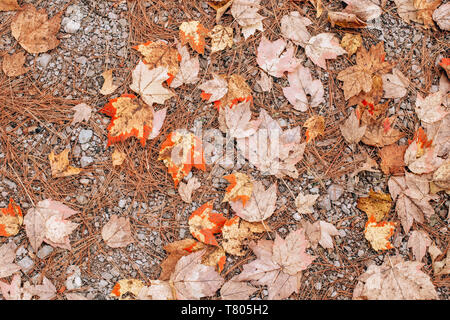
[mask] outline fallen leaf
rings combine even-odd
[[[242,102],[233,107],[229,107],[225,106],[224,111],[225,125],[228,131],[226,131],[230,138],[245,138],[255,134],[261,121],[259,120],[250,120],[252,116],[250,109],[250,102]]]
[[[432,142],[431,143],[436,150],[436,155],[439,157],[445,157],[450,151],[450,114],[440,121],[432,123],[423,123],[423,124],[427,131],[427,135]]]
[[[358,282],[353,292],[353,299],[378,300],[422,300],[439,299],[435,288],[429,276],[420,270],[424,264],[416,261],[404,261],[399,255],[391,258],[385,259],[384,263],[380,266],[373,264],[368,267],[366,271],[358,278]]]
[[[227,48],[227,47],[232,48],[233,44],[233,29],[230,27],[225,27],[221,25],[216,25],[211,31],[209,36],[211,37],[211,53],[221,51]]]
[[[328,11],[328,20],[333,28],[336,24],[337,25],[344,28],[364,28],[366,27],[366,23],[357,17],[355,14],[346,12],[338,12]]]
[[[181,182],[178,189],[180,196],[183,201],[187,203],[191,203],[192,201],[191,196],[192,198],[192,193],[199,188],[200,188],[201,184],[199,180],[195,177],[191,177],[187,183],[185,183]]]
[[[55,15],[49,20],[45,9],[43,8],[38,10],[31,4],[26,4],[21,9],[13,18],[11,24],[11,32],[13,36],[28,53],[33,53],[33,54],[46,52],[58,46],[60,42],[56,37],[58,30],[59,32],[62,15],[62,11]]]
[[[228,84],[226,80],[222,76],[212,73],[213,79],[206,81],[197,87],[202,90],[202,98],[209,102],[213,102],[221,99],[228,91]]]
[[[205,250],[205,252],[202,257],[201,262],[203,265],[215,267],[218,272],[222,272],[226,261],[226,256],[225,252],[223,248],[219,246],[208,246]]]
[[[313,141],[317,136],[325,134],[324,133],[325,125],[325,121],[324,117],[320,116],[312,116],[306,120],[303,126],[307,128],[305,135],[306,137],[306,142],[308,142],[312,139]]]
[[[350,176],[350,179],[354,177],[358,174],[363,171],[375,172],[379,172],[379,170],[373,168],[378,168],[378,165],[376,161],[370,157],[367,153],[363,152],[363,153],[356,154],[354,158],[356,162],[357,161],[365,161],[361,164],[363,165],[358,166]]]
[[[257,49],[257,55],[256,60],[261,69],[265,71],[270,75],[276,77],[282,77],[284,74],[284,72],[292,72],[296,69],[299,64],[299,60],[295,58],[294,53],[294,46],[287,46],[286,48],[287,43],[283,39],[279,39],[273,42],[269,40],[263,35]]]
[[[180,25],[179,30],[179,35],[182,45],[189,43],[192,49],[196,51],[200,54],[204,54],[205,38],[208,34],[209,30],[204,27],[199,21],[191,21],[187,22],[184,22]]]
[[[367,126],[365,125],[361,125],[360,127],[360,122],[356,116],[354,110],[346,120],[340,127],[340,130],[342,135],[347,142],[351,144],[355,144],[358,143],[365,134]]]
[[[447,3],[442,5],[433,12],[432,17],[432,18],[438,25],[442,30],[450,31],[450,3]]]
[[[265,18],[258,13],[261,7],[260,4],[261,0],[234,0],[231,6],[231,13],[233,17],[238,23],[241,27],[242,34],[243,34],[245,39],[254,34],[257,30],[264,31],[262,21]]]
[[[389,222],[385,221],[377,222],[375,216],[371,215],[369,218],[365,226],[364,235],[367,240],[368,240],[372,247],[375,251],[393,249],[393,245],[389,242],[389,238],[393,235],[395,228],[395,222]]]
[[[22,287],[21,282],[21,277],[19,274],[15,274],[12,279],[10,284],[0,281],[0,290],[4,299],[7,300],[31,300],[33,295],[33,287],[27,280]]]
[[[212,203],[208,202],[200,207],[192,213],[188,220],[189,228],[192,235],[198,240],[206,244],[218,246],[218,242],[214,236],[215,233],[221,233],[222,228],[227,219],[221,214],[212,212]]]
[[[221,0],[219,1],[208,1],[207,3],[216,10],[216,23],[218,23],[223,15],[230,6],[232,5],[233,1],[234,0]]]
[[[447,77],[450,77],[450,58],[442,58],[439,64],[442,68],[446,71]]]
[[[147,140],[155,137],[158,135],[166,115],[166,107],[156,113],[152,107],[141,102],[133,94],[123,94],[122,96],[110,100],[99,112],[103,113],[112,118],[107,130],[108,130],[108,142],[107,146],[127,139],[133,136],[139,139],[142,146],[145,146]]]
[[[371,189],[368,197],[362,197],[358,198],[357,208],[363,211],[367,214],[368,220],[372,217],[374,218],[375,222],[379,222],[383,220],[385,216],[389,213],[392,205],[392,199],[390,195],[382,192],[376,192]]]
[[[450,113],[443,108],[442,104],[443,100],[443,96],[441,91],[438,91],[432,94],[431,94],[424,98],[418,92],[417,95],[415,109],[415,111],[419,119],[423,122],[429,123],[436,122],[441,120]]]
[[[311,59],[314,64],[319,66],[324,69],[327,69],[326,64],[326,59],[334,59],[338,56],[347,52],[339,45],[339,41],[333,33],[321,33],[317,35],[312,37],[311,37],[307,44],[305,48],[305,52],[307,56]]]
[[[20,230],[20,228],[23,223],[23,215],[20,206],[16,205],[15,201],[11,197],[7,208],[0,208],[0,236],[7,237],[16,235]]]
[[[119,166],[122,164],[126,157],[126,153],[122,152],[117,149],[116,148],[112,154],[112,160],[113,166]]]
[[[21,51],[13,54],[12,55],[6,54],[3,59],[2,65],[2,69],[5,75],[9,77],[15,77],[23,74],[29,71],[31,69],[28,67],[24,67],[25,61],[26,63],[26,58],[25,53]]]
[[[154,103],[163,104],[168,99],[174,96],[174,93],[168,89],[162,86],[162,83],[171,77],[168,74],[168,69],[164,67],[157,67],[153,69],[149,69],[146,64],[142,61],[140,61],[132,73],[132,84],[130,85],[130,89],[139,94],[146,104],[147,103],[151,107]]]
[[[17,247],[15,243],[11,241],[7,243],[0,246],[0,278],[8,277],[16,272],[20,271],[21,267],[13,262],[16,256],[16,251]],[[1,281],[0,283],[0,289],[1,287]]]
[[[245,79],[241,76],[237,74],[232,74],[228,79],[228,90],[226,94],[218,101],[213,102],[220,112],[224,107],[228,106],[231,108],[241,102],[251,102],[253,98],[252,97],[252,92]]]
[[[437,185],[440,188],[448,190],[450,189],[450,161],[447,161],[442,165],[433,173],[433,177],[432,179],[433,183]]]
[[[362,105],[365,109],[369,108],[373,109],[373,113],[376,113],[377,109],[385,106],[388,107],[389,100],[388,102],[382,104],[378,104],[383,96],[383,81],[381,76],[377,75],[372,77],[372,86],[369,92],[362,91],[358,94],[349,98],[348,102],[348,106],[358,105],[358,109]],[[374,114],[371,115],[374,116]]]
[[[425,255],[427,251],[427,247],[429,247],[430,246],[432,242],[427,233],[422,230],[417,231],[417,230],[413,231],[412,231],[407,244],[408,248],[412,248],[412,250],[415,260],[420,262],[423,258]]]
[[[395,68],[392,69],[392,74],[386,74],[382,75],[382,81],[384,93],[384,98],[401,98],[405,96],[408,91],[409,81],[407,77],[403,75],[401,71]]]
[[[134,300],[139,294],[142,288],[144,288],[144,284],[141,280],[135,279],[122,279],[117,282],[114,286],[110,296],[119,298],[119,300]],[[132,297],[129,296],[130,292],[134,296]],[[123,296],[128,295],[125,297]]]
[[[180,66],[178,72],[171,82],[169,87],[176,88],[184,84],[193,84],[198,82],[199,78],[198,76],[200,68],[199,60],[197,56],[191,58],[188,50],[186,46],[183,46],[179,43],[177,43],[177,48],[178,52],[181,57]]]
[[[264,185],[258,181],[254,181],[252,193],[250,198],[245,205],[240,200],[234,201],[229,201],[231,208],[235,211],[236,215],[245,220],[249,222],[260,222],[265,220],[271,216],[275,210],[275,205],[277,197],[277,184],[275,183],[270,186],[266,191]]]
[[[241,281],[236,281],[236,276],[235,276],[223,284],[220,290],[220,295],[222,300],[248,300],[250,296],[258,290],[257,288],[249,285],[245,282]]]
[[[65,298],[70,301],[81,300],[89,300],[84,296],[80,294],[76,293],[69,292],[64,294]]]
[[[18,10],[20,9],[20,5],[17,2],[17,0],[1,0],[0,5],[0,11],[11,11]]]
[[[442,0],[414,0],[413,3],[416,10],[417,8],[417,18],[419,22],[423,23],[425,28],[433,27],[434,23],[432,17],[433,11],[441,4]]]
[[[131,232],[131,227],[129,219],[124,217],[120,217],[117,215],[112,215],[110,219],[103,227],[101,232],[102,238],[109,247],[114,248],[125,247],[129,244],[134,242]]]
[[[33,288],[33,296],[39,296],[39,300],[50,300],[56,296],[57,292],[56,288],[51,281],[44,276],[43,281],[41,285],[35,285]]]
[[[175,299],[173,295],[174,291],[170,284],[166,281],[156,280],[151,280],[151,285],[142,287],[139,291],[137,298],[139,300],[173,300]]]
[[[100,88],[100,93],[103,95],[108,95],[113,93],[118,87],[118,85],[114,85],[113,82],[113,80],[112,69],[108,69],[110,70],[107,70],[102,73],[102,78],[103,76],[104,80],[101,90]]]
[[[66,149],[60,153],[60,154],[56,155],[53,150],[48,156],[50,162],[52,177],[56,178],[59,177],[65,177],[79,174],[83,169],[72,167],[74,166],[69,165],[69,161],[68,156],[70,149]]]
[[[322,0],[309,0],[310,2],[311,3],[312,3],[316,10],[316,17],[319,18],[323,12],[323,7]]]
[[[88,122],[91,116],[92,110],[90,106],[85,103],[82,103],[78,104],[71,109],[75,111],[71,124],[72,126],[76,124],[77,123],[84,121]]]
[[[69,235],[77,228],[78,224],[67,220],[71,216],[77,213],[77,212],[60,202],[49,199],[47,199],[37,203],[36,207],[30,208],[24,218],[25,231],[35,253],[42,243],[44,241],[54,247],[59,247],[64,249],[71,250]]]
[[[418,22],[417,11],[414,5],[413,0],[394,0],[395,3],[397,8],[397,12],[400,17],[406,22],[408,23],[411,21]]]
[[[314,211],[313,205],[314,205],[319,195],[314,195],[310,194],[306,195],[300,192],[297,197],[296,196],[295,203],[296,207],[299,214],[306,214],[313,213]]]
[[[450,274],[450,255],[447,250],[447,253],[444,260],[443,258],[442,260],[442,252],[434,243],[428,247],[428,252],[429,252],[432,259],[432,261],[433,271],[435,275],[445,275]]]
[[[404,156],[407,146],[403,145],[402,146],[394,144],[383,147],[379,151],[379,155],[381,159],[380,167],[383,172],[387,175],[391,174],[394,175],[403,175],[404,173],[405,162],[404,161]]]
[[[253,222],[255,223],[248,222],[242,219],[238,216],[236,216],[226,221],[222,229],[222,234],[223,238],[222,245],[226,253],[237,256],[244,256],[246,252],[243,249],[244,244],[249,240],[255,238],[255,233],[261,233],[266,231],[270,231],[263,223],[259,222]]]
[[[308,31],[306,27],[312,24],[311,20],[305,17],[300,16],[299,11],[293,11],[288,14],[283,16],[281,20],[281,32],[284,38],[291,40],[294,44],[299,45],[305,47],[311,37],[311,35]]]
[[[176,291],[176,298],[180,300],[191,300],[209,296],[215,295],[217,290],[221,287],[225,280],[218,274],[213,266],[207,266],[201,263],[202,256],[206,253],[204,249],[180,258],[171,276],[170,281],[173,285]]]
[[[365,21],[369,21],[378,18],[383,12],[379,5],[380,0],[343,0],[347,5],[343,12],[353,13],[359,18]]]
[[[353,55],[358,49],[362,44],[362,38],[360,34],[355,34],[345,33],[344,37],[342,39],[340,44],[343,49],[345,49],[349,57]]]
[[[387,118],[381,120],[373,124],[368,126],[364,135],[361,140],[365,144],[378,147],[381,147],[392,144],[396,142],[405,136],[406,134],[392,127],[395,122],[395,116]]]
[[[222,177],[230,183],[225,192],[224,198],[222,202],[236,201],[241,200],[244,207],[246,203],[250,198],[252,194],[253,188],[253,183],[248,175],[238,172],[233,172],[235,173],[228,175]]]
[[[266,72],[261,71],[261,78],[255,81],[259,84],[259,85],[262,91],[265,92],[269,91],[272,89],[273,83],[272,78],[268,76]]]
[[[415,133],[413,139],[408,147],[405,152],[404,159],[405,163],[412,172],[418,174],[430,173],[434,171],[441,166],[444,160],[442,158],[438,157],[439,147],[432,144],[434,141],[427,139],[427,135],[426,135],[421,127],[420,127]]]
[[[306,224],[305,232],[308,239],[312,248],[316,249],[319,243],[323,248],[328,249],[332,249],[334,246],[332,236],[339,236],[340,234],[334,225],[325,221],[318,220],[311,225],[308,221]]]
[[[166,166],[173,179],[176,188],[178,184],[185,176],[187,176],[193,167],[205,171],[206,169],[201,140],[193,134],[189,132],[185,132],[178,130],[169,134],[166,140],[162,143],[159,154],[158,160],[162,160]]]
[[[283,88],[283,94],[294,107],[297,110],[303,112],[307,111],[309,107],[315,107],[324,102],[324,89],[321,81],[318,79],[313,80],[311,74],[310,69],[300,65],[293,71],[288,73],[288,78],[290,86]]]

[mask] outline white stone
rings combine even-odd
[[[21,267],[22,271],[26,272],[31,269],[34,264],[33,260],[28,256],[26,256],[21,260],[16,263]]]
[[[82,168],[83,168],[93,163],[93,158],[88,156],[83,156],[82,158],[81,156],[80,163]]]
[[[78,139],[80,144],[83,144],[89,142],[91,140],[93,133],[93,131],[91,130],[82,129],[80,133]]]
[[[53,253],[53,249],[52,247],[48,245],[44,245],[41,249],[38,250],[37,254],[38,258],[43,259],[48,256],[52,251]]]
[[[68,19],[66,23],[65,22],[64,31],[67,33],[72,33],[72,34],[77,32],[81,27],[81,23],[79,21],[71,20],[73,19]],[[64,19],[66,19],[65,17]]]
[[[48,65],[52,57],[51,55],[47,53],[42,53],[36,60],[37,64],[39,64],[42,68],[46,68]]]

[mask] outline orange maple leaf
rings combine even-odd
[[[205,171],[206,169],[201,140],[193,134],[188,132],[183,134],[179,131],[173,131],[162,144],[161,147],[158,160],[163,160],[164,164],[168,167],[168,171],[171,175],[174,181],[175,187],[177,187],[178,183],[191,171],[192,167]]]
[[[8,237],[16,235],[19,231],[20,227],[23,222],[23,217],[22,212],[20,206],[16,205],[13,199],[11,197],[9,204],[7,208],[2,208],[0,212],[0,236]]]
[[[198,240],[206,244],[218,246],[218,242],[214,236],[215,233],[220,233],[224,224],[228,220],[221,214],[212,212],[212,202],[207,202],[199,208],[192,213],[188,221],[190,229],[191,234]]]
[[[191,21],[189,22],[184,22],[180,25],[179,29],[179,33],[180,39],[183,45],[189,43],[192,49],[196,51],[201,54],[204,54],[205,38],[209,33],[209,30],[204,27],[199,21]]]
[[[382,221],[377,223],[375,216],[371,215],[368,220],[365,226],[364,234],[366,238],[370,243],[373,249],[377,251],[380,250],[386,250],[394,248],[390,242],[389,243],[389,238],[393,235],[395,228],[396,224],[393,222]]]
[[[249,177],[245,174],[237,172],[232,174],[222,177],[227,180],[230,184],[226,190],[226,194],[222,202],[230,201],[234,201],[241,200],[244,206],[250,198],[252,194],[253,188],[253,184]]]

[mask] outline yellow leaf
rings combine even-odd
[[[221,25],[217,25],[211,30],[210,34],[211,40],[211,51],[212,53],[220,51],[233,46],[233,29],[230,27],[225,27]]]
[[[370,243],[372,247],[375,251],[393,249],[392,245],[389,241],[389,239],[393,234],[395,227],[395,222],[389,222],[383,221],[378,223],[375,221],[375,217],[371,216],[366,224],[364,233],[365,237]]]
[[[183,45],[188,42],[193,50],[197,51],[198,53],[203,54],[204,52],[205,40],[205,36],[207,36],[209,32],[199,21],[191,21],[187,22],[183,22],[179,28],[179,33],[180,39]]]
[[[346,33],[342,39],[340,44],[342,48],[343,48],[347,51],[348,55],[348,56],[352,56],[362,44],[362,38],[360,34],[354,34]]]
[[[392,204],[392,199],[390,195],[382,192],[376,192],[370,189],[368,197],[363,197],[359,198],[357,204],[357,208],[363,211],[367,214],[368,218],[374,217],[376,222],[380,222],[389,212],[391,208]]]
[[[111,292],[110,296],[119,298],[119,300],[132,300],[138,296],[141,289],[144,288],[144,284],[141,280],[135,279],[122,279],[117,282],[113,288],[112,292]],[[124,295],[130,293],[134,295],[134,297],[127,297],[123,298]]]
[[[324,117],[320,116],[313,116],[306,120],[306,121],[303,126],[307,128],[306,133],[306,142],[308,142],[312,139],[314,139],[318,136],[324,134],[325,125],[324,120],[325,122]]]
[[[69,165],[68,155],[69,153],[69,149],[66,149],[58,155],[55,155],[54,151],[51,152],[48,157],[50,162],[52,177],[65,177],[78,174],[83,170]]]
[[[245,174],[237,172],[223,177],[231,184],[227,187],[225,196],[222,202],[233,201],[241,200],[244,206],[247,200],[249,200],[252,194],[253,188],[253,184],[249,177]]]

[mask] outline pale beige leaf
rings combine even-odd
[[[422,230],[414,230],[410,235],[407,245],[410,249],[411,247],[415,260],[420,262],[423,258],[425,255],[427,251],[427,247],[428,247],[432,244],[431,240],[426,232]]]
[[[279,39],[275,41],[270,41],[263,35],[257,49],[257,55],[256,60],[259,66],[270,75],[276,77],[282,77],[284,74],[284,72],[292,72],[296,69],[300,62],[299,60],[295,58],[294,52],[294,48],[292,45],[288,45],[283,39]]]
[[[137,296],[137,300],[174,300],[172,287],[170,285],[167,281],[157,280],[151,280],[151,286],[144,286],[139,292]]]
[[[236,138],[245,138],[255,134],[258,127],[262,120],[251,120],[252,114],[250,108],[250,102],[243,102],[231,107],[225,106],[225,123],[227,127],[227,132],[229,135],[229,137]]]
[[[71,292],[69,292],[64,294],[67,300],[90,300],[88,299],[84,296],[80,294]]]
[[[111,156],[112,158],[113,167],[114,166],[119,166],[122,164],[126,157],[126,153],[123,152],[118,149],[115,149]]]
[[[442,5],[434,11],[432,17],[433,19],[438,25],[442,30],[450,31],[450,3],[447,3]]]
[[[424,98],[418,92],[417,96],[415,108],[415,112],[420,120],[427,123],[431,123],[436,122],[441,120],[450,113],[442,107],[443,97],[441,90],[436,92],[431,94]]]
[[[84,121],[88,122],[91,116],[92,109],[90,106],[85,103],[80,103],[72,108],[75,112],[73,119],[71,123],[72,126],[76,124],[77,123]]]
[[[392,74],[385,74],[381,76],[383,85],[384,94],[384,98],[400,98],[406,95],[409,84],[409,81],[407,77],[405,77],[401,71],[393,67]]]
[[[260,4],[261,0],[234,0],[231,7],[231,13],[233,17],[238,23],[241,27],[241,29],[245,39],[254,34],[257,30],[264,31],[262,21],[265,18],[258,13],[261,8]]]
[[[9,242],[5,244],[3,244],[0,248],[0,278],[8,277],[9,276],[18,271],[20,271],[20,266],[19,266],[13,262],[16,256],[16,249],[17,247],[14,242]]]
[[[21,277],[19,274],[15,274],[12,279],[10,284],[0,281],[0,290],[5,300],[31,300],[33,295],[33,287],[28,281],[21,285]]]
[[[245,282],[241,281],[235,281],[236,276],[231,279],[223,284],[221,288],[220,293],[222,300],[248,300],[250,296],[258,290],[257,288],[249,285]]]
[[[414,6],[413,0],[394,0],[395,3],[397,8],[397,13],[405,22],[410,23],[408,22],[413,21],[417,22],[418,21],[416,8]]]
[[[265,72],[261,71],[261,78],[255,81],[259,84],[259,85],[262,91],[265,92],[269,91],[271,90],[273,85],[273,81],[271,77],[268,76]]]
[[[192,201],[191,196],[192,198],[192,193],[199,188],[200,188],[201,184],[199,180],[195,177],[191,177],[187,183],[182,182],[181,181],[179,186],[178,191],[182,200],[187,203],[191,203]]]
[[[340,127],[341,133],[346,141],[351,144],[355,144],[358,143],[365,134],[367,126],[365,125],[360,126],[360,122],[356,116],[354,109],[350,115]]]
[[[381,15],[383,11],[379,6],[380,0],[343,0],[347,5],[343,12],[349,12],[353,13],[361,19],[365,21],[369,21],[377,18]]]
[[[334,59],[338,56],[346,53],[346,51],[340,46],[339,41],[334,34],[330,33],[321,33],[317,35],[312,37],[311,37],[307,44],[305,48],[305,52],[308,57],[317,65],[326,70],[326,59]]]
[[[65,177],[79,174],[83,170],[69,165],[69,161],[68,156],[70,149],[66,149],[59,154],[55,154],[53,149],[48,156],[50,164],[52,177],[56,178],[59,177]]]
[[[100,88],[100,93],[103,95],[108,95],[113,93],[118,87],[118,85],[114,85],[113,82],[113,80],[112,69],[110,69],[105,71],[101,74],[104,79],[103,85],[101,89]]]
[[[281,20],[281,32],[284,38],[291,40],[295,44],[300,46],[305,47],[311,37],[311,35],[308,31],[306,27],[312,24],[311,20],[305,17],[300,16],[299,12],[293,11],[288,14],[283,16]]]
[[[44,276],[42,285],[35,285],[33,288],[33,295],[39,296],[39,300],[50,300],[56,296],[57,292],[56,288],[51,281]]]
[[[209,99],[208,97],[208,102],[213,102],[221,99],[228,91],[228,85],[225,79],[221,76],[214,73],[212,73],[213,77],[213,79],[207,81],[198,86],[198,88],[204,91],[205,93],[210,95]]]
[[[179,70],[175,76],[170,84],[170,88],[177,88],[183,84],[193,84],[199,82],[198,72],[199,74],[200,66],[198,56],[191,57],[188,50],[187,46],[182,46],[181,43],[177,42],[177,50],[181,57],[181,61],[180,63]]]
[[[210,34],[211,40],[211,53],[221,51],[227,48],[227,47],[232,48],[233,44],[233,29],[230,27],[225,27],[221,25],[217,25],[211,30]]]
[[[301,214],[305,214],[312,213],[314,212],[313,204],[314,205],[316,201],[319,196],[317,193],[316,195],[308,194],[306,195],[300,192],[296,198],[295,200],[295,204],[297,208],[297,212]]]
[[[119,215],[112,215],[109,221],[103,226],[101,234],[103,239],[108,246],[113,248],[124,247],[133,242],[134,242],[131,232],[131,226],[128,218],[122,217],[117,216]]]

